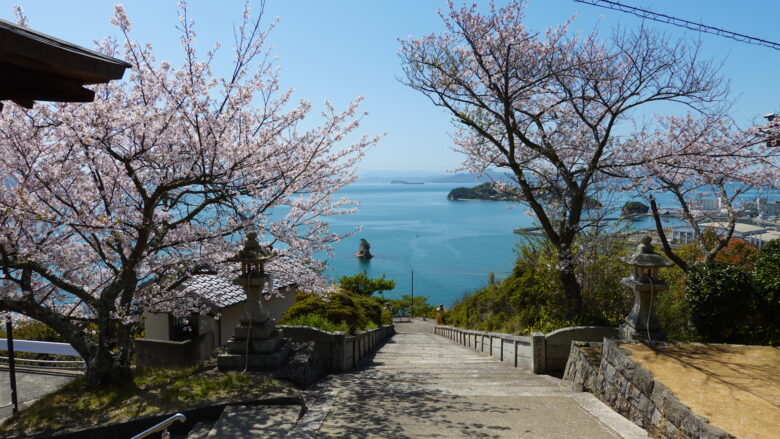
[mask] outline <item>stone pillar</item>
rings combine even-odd
[[[544,334],[539,332],[534,332],[531,336],[531,371],[536,374],[543,374],[546,370],[546,338]]]

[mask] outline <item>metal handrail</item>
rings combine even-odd
[[[23,365],[21,366],[28,367],[48,367],[44,364],[50,364],[54,365],[63,364],[76,364],[79,366],[56,366],[54,367],[69,369],[82,369],[86,368],[86,363],[82,360],[45,360],[26,358],[21,358],[15,357],[14,359],[15,363],[23,362],[28,363],[35,363],[42,364],[45,366]],[[0,356],[0,365],[4,365],[9,363],[10,358],[5,356]]]
[[[163,430],[162,435],[162,439],[170,439],[170,434],[167,430],[167,427],[171,425],[175,422],[186,422],[186,416],[181,413],[176,413],[176,414],[165,420],[153,426],[133,437],[130,439],[141,439],[146,437],[152,434]]]

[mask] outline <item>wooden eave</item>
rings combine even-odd
[[[0,100],[11,100],[31,108],[33,101],[88,102],[94,100],[94,92],[82,86],[86,84],[106,83],[111,80],[120,79],[131,64],[14,24],[0,19]]]

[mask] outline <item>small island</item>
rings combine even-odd
[[[392,184],[405,184],[410,185],[408,184],[413,184],[420,185],[425,183],[423,182],[410,182],[403,180],[393,180],[389,183]]]
[[[494,183],[488,182],[470,188],[466,187],[460,187],[452,189],[448,194],[447,199],[452,201],[467,200],[500,201],[513,201],[517,202],[522,201],[521,197],[516,193],[495,190]],[[597,199],[589,196],[584,200],[584,209],[600,209],[604,206]],[[542,199],[545,197],[538,197]]]
[[[624,218],[631,218],[640,215],[649,213],[649,207],[643,203],[635,201],[629,201],[624,204],[621,210],[621,216]]]
[[[518,197],[514,194],[497,191],[494,187],[494,183],[487,182],[470,188],[466,187],[458,187],[451,190],[447,196],[447,199],[455,201],[460,200],[477,200],[500,201],[517,201]]]

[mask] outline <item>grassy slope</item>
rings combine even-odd
[[[222,373],[212,366],[175,370],[148,370],[138,371],[131,385],[110,387],[96,391],[85,391],[82,378],[75,380],[59,391],[43,398],[27,409],[6,421],[0,428],[1,433],[33,434],[41,432],[83,428],[100,424],[130,420],[134,418],[177,410],[210,402],[257,397],[276,392],[293,392],[292,387],[263,373],[253,372],[244,373],[236,372]]]

